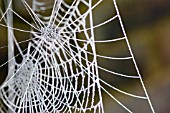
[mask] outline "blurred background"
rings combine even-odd
[[[117,4],[120,12],[125,29],[134,55],[141,74],[152,103],[156,113],[169,113],[170,111],[168,102],[170,101],[170,68],[170,34],[169,29],[170,31],[170,1],[168,0],[117,0]],[[113,10],[109,8],[109,0],[105,0],[108,1],[103,8],[102,13],[105,17]],[[141,105],[135,107],[138,109],[135,113],[151,113],[145,109],[146,108]],[[104,31],[106,34],[110,33],[114,34],[113,29],[108,29]],[[114,49],[108,47],[105,51],[111,51]],[[129,88],[137,87],[133,83]],[[124,85],[130,84],[127,81]],[[125,52],[120,49],[119,53],[120,52]],[[112,113],[112,111],[108,111],[108,113]],[[122,110],[121,113],[125,113]],[[138,108],[141,107],[142,109]],[[113,104],[107,104],[112,105]]]
[[[117,3],[127,35],[134,55],[141,74],[148,93],[156,113],[169,113],[170,111],[169,103],[170,99],[170,37],[170,1],[168,0],[117,0]],[[98,40],[111,39],[114,37],[122,37],[122,34],[119,23],[117,26],[118,21],[115,20],[115,23],[111,23],[101,27],[95,30],[95,35]],[[94,24],[98,24],[106,20],[111,17],[115,14],[113,4],[111,4],[112,0],[104,0],[99,7],[94,10]],[[122,43],[114,45],[114,47],[110,45],[96,45],[98,53],[109,55],[110,54],[112,55],[123,56],[128,53],[126,49],[122,49]],[[105,66],[109,68],[115,68],[116,70],[128,73],[135,73],[134,69],[129,69],[125,66],[116,62],[111,64],[106,61],[99,59],[99,64],[104,67]],[[118,78],[114,78],[113,81],[111,78],[110,82],[114,82],[118,86],[126,87],[126,89],[140,90],[135,86],[138,86],[137,82],[128,82],[128,80],[122,80]],[[123,99],[130,102],[129,105],[135,106],[135,113],[150,113],[150,111],[141,104],[135,101],[127,100]],[[0,26],[0,47],[7,45],[7,37],[6,28]],[[23,9],[23,7],[19,1],[20,0],[14,0],[14,7],[17,12],[21,15],[25,17],[27,16]],[[3,64],[7,59],[7,48],[3,48],[5,49],[0,49],[0,64]],[[114,113],[114,103],[110,103],[109,99],[106,98],[105,100],[107,104],[106,109],[106,113]],[[1,84],[4,81],[7,70],[7,66],[5,66],[0,68],[0,80]],[[16,21],[16,26],[23,26],[26,30],[28,26],[24,26],[21,22]],[[121,109],[115,107],[116,110],[115,113],[126,113],[125,111],[121,111]],[[16,34],[23,37],[22,40],[29,38],[23,34]],[[110,78],[106,77],[103,73],[102,77],[109,81]],[[0,3],[1,7],[4,6]],[[113,27],[114,25],[119,27]],[[129,63],[126,65],[129,66]]]
[[[137,62],[139,69],[141,73],[147,90],[151,100],[156,113],[169,113],[170,109],[168,103],[170,100],[170,60],[170,31],[169,33],[170,27],[170,1],[168,0],[133,0],[127,1],[123,0],[119,0],[118,3],[122,18],[126,29],[131,46]]]

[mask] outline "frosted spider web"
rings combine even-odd
[[[121,20],[117,5],[115,0],[112,1],[114,7],[117,13],[109,19],[99,24],[94,25],[93,18],[93,10],[99,6],[104,1],[100,0],[99,1],[89,0],[73,0],[69,1],[63,0],[58,0],[47,2],[40,0],[32,0],[32,6],[29,5],[26,0],[20,0],[20,1],[27,11],[32,21],[28,21],[12,8],[12,5],[15,0],[8,0],[6,6],[6,10],[1,10],[1,21],[7,24],[0,23],[0,25],[8,29],[8,61],[0,65],[0,68],[8,64],[8,74],[6,79],[0,87],[0,95],[1,99],[0,104],[0,112],[5,113],[7,112],[12,113],[62,113],[83,112],[104,113],[105,109],[103,99],[103,92],[109,96],[120,106],[126,111],[131,113],[133,111],[115,97],[114,94],[109,92],[104,86],[105,85],[115,91],[133,98],[141,99],[148,102],[148,106],[150,106],[151,111],[154,112],[153,108],[141,77],[132,52]],[[113,86],[101,78],[99,69],[113,76],[119,76],[124,78],[135,79],[139,80],[144,92],[144,96],[136,95],[132,93],[129,93]],[[115,43],[119,41],[125,41],[129,50],[130,56],[124,57],[113,57],[97,54],[96,47],[96,43]],[[124,61],[129,60],[133,61],[137,74],[138,75],[128,75],[119,73],[108,69],[99,65],[97,59],[99,58],[110,60],[108,61],[119,60]],[[123,33],[123,37],[111,39],[112,40],[95,40],[94,30],[105,25],[115,20],[118,19]],[[30,30],[21,29],[13,26],[13,20],[12,16],[13,14],[29,26]],[[28,33],[30,37],[28,40],[18,41],[18,39],[15,35],[15,31],[26,33]],[[20,44],[28,42],[26,49],[21,49]],[[22,62],[18,63],[16,59],[17,57],[21,58]],[[14,53],[15,49],[20,52],[17,54]],[[45,13],[43,12],[51,12],[52,13]],[[6,47],[4,45],[1,49]]]

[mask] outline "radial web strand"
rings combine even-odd
[[[13,6],[16,0],[3,1],[5,7],[1,7],[0,12],[1,12],[0,23],[1,28],[8,30],[8,46],[4,45],[0,47],[0,51],[8,47],[8,61],[0,64],[0,68],[4,68],[8,64],[8,73],[5,80],[0,87],[0,112],[3,113],[78,113],[101,113],[108,112],[106,103],[104,99],[106,95],[111,100],[125,112],[135,112],[132,107],[120,99],[114,92],[121,94],[128,98],[139,100],[148,104],[150,111],[154,113],[154,111],[137,66],[124,29],[118,9],[117,5],[115,0],[111,0],[111,5],[115,13],[110,18],[104,19],[98,22],[95,21],[95,11],[106,1],[98,0],[52,0],[48,1],[44,0],[32,0],[31,2],[26,0],[19,0],[17,1],[22,7],[25,14],[19,13]],[[112,22],[118,23],[120,28],[121,34],[109,39],[99,38],[96,33],[100,31],[101,28],[112,24]],[[137,81],[140,85],[143,92],[139,94],[132,90],[127,90],[112,81],[111,80],[115,77],[135,81]],[[108,45],[115,45],[120,42],[124,43],[128,51],[126,55],[118,55],[114,54],[112,55],[104,54],[108,51],[102,51],[102,48]],[[117,62],[126,63],[127,67],[134,67],[134,73],[122,72],[120,68],[116,67]],[[115,66],[107,67],[109,66],[101,62],[109,62],[113,66],[112,62],[115,62]],[[24,27],[14,24],[13,26],[14,21],[25,25]],[[114,105],[111,110],[114,111]],[[101,49],[97,49],[97,47],[101,47]],[[112,34],[117,34],[113,32]]]

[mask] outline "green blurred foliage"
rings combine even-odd
[[[168,113],[170,110],[168,102],[170,101],[170,53],[170,31],[169,33],[170,27],[170,1],[168,0],[117,0],[117,2],[128,37],[136,60],[141,73],[143,77],[144,82],[154,107],[157,113]],[[110,4],[109,0],[104,0],[101,7],[94,10],[94,23],[97,24],[103,21],[112,16],[112,12],[114,15],[114,10],[108,6],[114,4]],[[103,39],[104,36],[106,40],[116,36],[116,37],[122,36],[118,33],[120,32],[118,28],[114,29],[113,27],[111,30],[109,25],[116,24],[112,23],[108,25],[105,25],[109,27],[98,29],[95,34],[99,39]],[[7,46],[6,28],[0,26],[0,47]],[[22,8],[23,6],[16,0],[14,6],[18,13],[24,17],[27,16],[24,9],[23,11]],[[3,48],[5,49],[0,49],[0,64],[7,61],[7,48]],[[114,52],[110,45],[106,46],[99,45],[100,50],[96,51],[103,51],[103,53],[108,54]],[[0,69],[0,82],[2,83],[5,77],[4,75],[7,74],[7,66]],[[115,46],[114,54],[123,55],[126,51],[119,51],[123,48],[118,48],[122,44],[118,44],[118,46]],[[136,87],[135,83],[127,86],[127,88],[138,90],[134,88]],[[113,104],[110,104],[108,99],[108,104],[108,113],[112,113],[109,111],[113,106]],[[23,37],[21,40],[24,40],[28,38],[26,35],[22,34],[17,34]],[[102,61],[100,62],[105,66],[113,66],[103,61]],[[16,21],[16,26],[21,26],[20,23]],[[146,113],[145,108],[143,111],[138,112]],[[117,66],[120,70],[121,66],[120,64],[120,68],[116,64],[115,69]],[[127,85],[126,81],[123,85]],[[116,32],[117,36],[116,35],[112,36]],[[127,68],[123,68],[124,71]],[[113,81],[117,83],[117,80]],[[131,104],[136,104],[132,102]],[[1,1],[0,4],[2,6]],[[24,49],[24,44],[23,47]]]

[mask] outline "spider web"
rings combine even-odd
[[[39,113],[66,112],[70,113],[75,112],[85,112],[104,113],[103,92],[105,92],[114,101],[128,112],[133,112],[129,108],[120,101],[104,87],[104,85],[124,95],[144,100],[148,102],[152,111],[154,111],[138,69],[125,32],[115,0],[113,0],[113,4],[116,14],[109,19],[94,26],[93,17],[93,10],[97,8],[104,1],[100,0],[99,1],[89,0],[73,0],[69,1],[63,0],[57,0],[48,2],[40,0],[32,0],[32,6],[25,0],[19,0],[28,12],[30,21],[28,21],[12,8],[12,4],[15,0],[9,0],[5,11],[0,10],[2,15],[1,20],[7,24],[0,24],[2,26],[8,28],[8,61],[1,65],[0,67],[2,67],[8,63],[8,76],[0,88],[0,95],[1,99],[0,108],[0,112],[4,113],[8,112],[17,113],[23,112],[24,113],[34,112]],[[104,80],[100,76],[100,70],[112,75],[113,76],[118,76],[131,79],[138,79],[140,82],[144,91],[144,96],[132,94],[115,87]],[[115,57],[97,54],[96,47],[97,43],[115,43],[121,41],[126,42],[130,55],[126,57]],[[108,69],[99,65],[97,60],[98,58],[106,59],[110,62],[115,60],[122,61],[130,60],[133,61],[137,74],[138,75],[129,75],[116,72]],[[95,40],[94,30],[114,21],[116,19],[118,19],[124,36],[119,38],[114,38],[110,40]],[[29,26],[30,30],[23,29],[13,26],[12,14],[13,15]],[[30,38],[22,41],[18,41],[18,37],[14,35],[16,31],[29,34]],[[22,49],[20,44],[28,42],[26,49]],[[21,62],[17,62],[17,58],[21,59]],[[17,55],[13,52],[17,50]],[[1,49],[6,47],[4,45]]]

